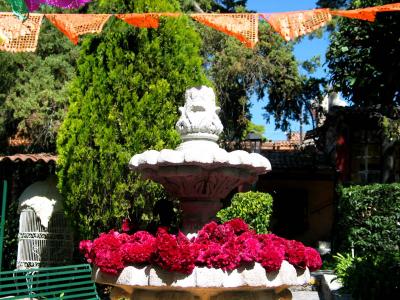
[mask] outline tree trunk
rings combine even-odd
[[[395,175],[394,171],[395,165],[395,142],[393,141],[388,137],[384,134],[383,133],[382,146],[382,160],[381,179],[382,183],[391,183],[395,181]]]

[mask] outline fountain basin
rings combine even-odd
[[[197,147],[188,148],[184,146],[175,150],[165,149],[161,151],[150,150],[132,157],[129,164],[130,168],[140,172],[145,179],[150,179],[163,185],[170,194],[181,199],[186,199],[191,198],[213,200],[226,198],[233,188],[245,184],[253,184],[257,179],[259,175],[271,170],[271,166],[269,160],[257,153],[250,153],[240,150],[229,152],[222,149],[217,146],[206,144],[206,148],[202,143],[198,143]]]
[[[157,267],[149,266],[130,266],[125,268],[119,275],[115,276],[103,273],[99,269],[95,269],[93,274],[94,280],[98,283],[114,286],[112,292],[111,299],[161,299],[165,300],[170,299],[180,299],[184,300],[189,299],[209,300],[236,299],[291,299],[291,295],[286,287],[307,284],[310,280],[310,273],[308,269],[302,270],[297,269],[286,261],[283,261],[279,271],[267,273],[263,267],[258,263],[249,264],[232,271],[224,271],[220,269],[212,269],[205,267],[196,267],[191,275],[187,275],[165,271]]]
[[[180,199],[183,217],[182,232],[187,233],[194,233],[205,224],[214,219],[221,206],[220,199],[226,198],[233,189],[243,185],[250,185],[256,182],[258,176],[272,169],[269,160],[257,153],[250,153],[240,150],[228,152],[220,148],[213,142],[196,140],[182,143],[176,150],[165,149],[161,151],[150,150],[133,156],[129,164],[130,168],[140,172],[144,178],[162,184],[169,194]]]

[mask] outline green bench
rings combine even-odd
[[[97,294],[96,287],[91,278],[92,271],[90,265],[86,264],[66,266],[19,270],[0,272],[0,299],[79,299],[100,299]]]

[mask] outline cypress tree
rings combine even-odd
[[[58,169],[59,187],[64,197],[66,210],[78,230],[79,238],[92,238],[100,232],[119,227],[121,220],[128,216],[138,224],[144,225],[153,219],[152,209],[156,201],[165,198],[162,188],[153,183],[141,180],[138,174],[129,171],[127,167],[131,156],[146,150],[175,147],[180,140],[173,127],[178,117],[178,106],[182,105],[185,90],[190,87],[208,83],[202,69],[202,60],[199,54],[201,39],[192,27],[188,17],[182,16],[178,18],[161,18],[159,29],[138,29],[114,18],[102,35],[92,36],[84,40],[78,66],[77,76],[71,85],[69,110],[58,134],[57,147],[59,156]],[[179,12],[178,0],[137,1],[100,1],[99,7],[108,10],[139,12]]]

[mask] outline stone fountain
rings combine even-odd
[[[176,150],[165,149],[161,151],[150,150],[132,157],[130,164],[131,169],[139,171],[146,179],[150,179],[163,185],[169,194],[180,199],[183,213],[183,233],[195,232],[212,219],[221,208],[220,200],[226,198],[230,192],[241,185],[252,184],[257,180],[258,176],[271,170],[270,162],[264,157],[255,153],[249,153],[241,150],[228,152],[218,146],[217,141],[223,129],[222,125],[218,116],[219,108],[215,104],[215,94],[211,88],[204,87],[188,89],[185,96],[186,100],[185,106],[180,108],[181,116],[176,125],[176,129],[180,134],[183,141]]]
[[[218,146],[217,142],[223,128],[218,116],[219,108],[215,103],[215,94],[211,88],[203,86],[198,88],[190,88],[185,95],[185,106],[180,108],[181,116],[176,125],[176,130],[181,134],[182,142],[175,150],[165,149],[160,151],[150,150],[133,156],[129,164],[130,168],[141,173],[143,177],[162,184],[169,194],[180,199],[183,215],[183,233],[192,234],[214,218],[221,205],[220,200],[228,196],[230,192],[242,185],[255,183],[259,175],[266,173],[271,170],[270,161],[259,154],[239,150],[228,152]],[[200,300],[245,299],[291,299],[291,295],[287,288],[289,286],[306,284],[309,280],[310,275],[308,270],[298,271],[290,263],[283,261],[280,271],[269,273],[258,263],[242,267],[230,272],[204,267],[196,267],[192,274],[188,275],[167,272],[152,266],[141,267],[131,266],[124,269],[119,276],[111,276],[95,270],[94,277],[96,282],[113,285],[112,299],[164,299]]]

